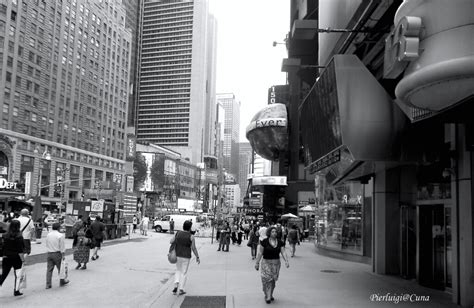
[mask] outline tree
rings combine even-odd
[[[138,190],[144,183],[146,179],[147,173],[147,166],[146,161],[144,156],[139,153],[136,153],[136,157],[135,158],[133,168],[134,166],[134,184],[135,190]]]
[[[151,180],[155,188],[155,191],[164,185],[164,176],[165,178],[163,167],[163,162],[159,159],[155,159],[151,167],[151,175],[150,173]]]

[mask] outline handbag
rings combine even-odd
[[[20,269],[14,271],[17,277],[16,282],[16,290],[25,289],[27,285],[26,271],[24,266],[23,265]]]
[[[176,246],[176,237],[177,233],[176,233],[174,241],[170,246],[168,256],[167,254],[168,260],[171,264],[175,264],[177,263]]]

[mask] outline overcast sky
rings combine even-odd
[[[247,141],[245,134],[245,129],[254,115],[267,104],[268,88],[273,85],[286,84],[286,73],[281,72],[282,59],[288,56],[284,45],[272,46],[273,41],[283,42],[289,30],[290,0],[210,0],[210,11],[216,17],[218,25],[217,46],[217,70],[216,89],[217,93],[226,93],[233,92],[241,103],[240,132],[240,141]]]

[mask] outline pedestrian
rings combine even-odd
[[[101,243],[102,243],[105,237],[105,224],[101,221],[101,217],[97,216],[94,222],[91,223],[90,229],[92,233],[93,237],[92,238],[92,246],[94,250],[93,254],[91,258],[93,260],[95,260],[99,258],[98,251],[101,247]]]
[[[82,215],[78,215],[78,218],[72,227],[73,242],[72,245],[73,249],[76,246],[78,238],[78,232],[84,227],[84,223],[82,219],[83,216]]]
[[[24,241],[20,227],[20,222],[17,220],[13,220],[10,224],[7,232],[3,236],[3,251],[2,270],[2,274],[0,278],[0,286],[2,285],[9,273],[12,267],[14,269],[14,274],[15,278],[14,285],[14,296],[19,296],[23,295],[17,287],[17,274],[15,271],[21,269],[25,261],[24,245]]]
[[[259,244],[259,236],[257,228],[257,226],[253,226],[253,227],[249,234],[248,246],[251,248],[251,253],[252,259],[253,261],[256,257],[258,244]]]
[[[46,229],[47,232],[49,232],[49,225],[47,221],[48,217],[48,215],[44,214],[42,219],[43,221],[43,225]]]
[[[179,288],[179,295],[186,294],[185,290],[185,286],[187,277],[187,273],[192,255],[191,256],[191,251],[193,252],[196,258],[196,262],[200,265],[200,260],[197,249],[195,245],[195,238],[191,233],[192,221],[185,221],[183,224],[183,232],[179,232],[172,238],[170,242],[171,244],[175,243],[176,256],[177,256],[175,279],[175,286],[173,290],[173,294],[177,294]]]
[[[173,234],[174,234],[174,226],[175,222],[174,222],[173,218],[171,218],[170,223],[170,233]]]
[[[225,222],[220,234],[220,239],[218,251],[222,250],[223,251],[229,252],[230,240],[231,229],[229,223],[227,222]]]
[[[269,227],[269,223],[267,221],[266,223],[261,225],[259,229],[259,241],[263,241],[266,237],[267,239],[267,228]]]
[[[135,214],[132,219],[133,230],[132,233],[135,233],[137,228],[138,220],[138,219]]]
[[[16,219],[20,222],[20,228],[22,235],[24,243],[25,254],[28,255],[31,253],[31,239],[35,234],[34,235],[35,230],[34,223],[30,217],[29,216],[29,210],[27,209],[22,209],[20,215],[21,216]]]
[[[65,258],[65,239],[64,234],[59,232],[61,226],[60,223],[53,223],[51,232],[49,232],[46,238],[47,260],[46,288],[46,289],[50,289],[52,286],[52,274],[55,267],[57,267],[59,273],[61,269],[61,263]],[[64,286],[69,283],[70,280],[60,279],[60,286]]]
[[[143,216],[145,217],[142,220],[142,229],[143,235],[147,236],[148,225],[149,223],[149,218],[147,216]]]
[[[89,260],[90,254],[90,248],[91,240],[85,236],[85,232],[84,229],[80,229],[77,233],[77,242],[74,248],[73,259],[79,264],[76,266],[76,270],[79,269],[84,270],[87,268],[87,264]],[[83,264],[82,266],[80,265]]]
[[[238,246],[240,246],[242,242],[243,233],[244,233],[242,224],[239,224],[237,227],[237,242]]]
[[[233,244],[234,246],[237,241],[237,228],[238,230],[237,224],[234,223],[232,226],[231,233],[232,246]]]
[[[288,241],[290,245],[291,258],[292,257],[294,257],[296,248],[296,244],[299,244],[300,242],[300,238],[299,233],[295,224],[293,224],[288,234]]]
[[[283,243],[277,239],[277,231],[275,227],[269,227],[267,230],[267,238],[260,242],[258,249],[258,254],[256,260],[255,269],[258,271],[260,267],[260,262],[262,258],[261,267],[261,276],[263,291],[265,295],[265,301],[270,304],[274,300],[273,293],[278,279],[281,266],[280,257],[280,253],[284,260],[286,267],[289,268],[289,263]]]

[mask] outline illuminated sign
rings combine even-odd
[[[266,185],[287,186],[287,177],[285,176],[264,176],[260,177],[254,177],[252,180],[252,184],[253,186]]]
[[[127,137],[127,151],[126,160],[128,161],[132,161],[135,159],[136,153],[136,137],[132,134],[128,134]]]
[[[276,127],[287,127],[287,119],[285,118],[268,118],[264,119],[258,120],[250,123],[247,128],[247,132],[249,132],[257,128]]]
[[[422,25],[421,17],[404,16],[398,23],[393,30],[387,37],[385,43],[384,66],[384,78],[396,79],[405,69],[410,61],[419,57],[420,32]]]

